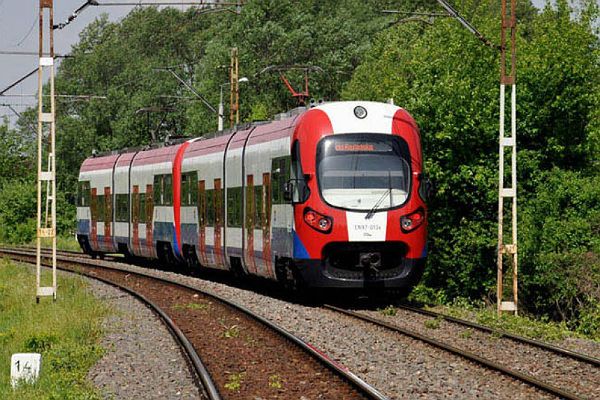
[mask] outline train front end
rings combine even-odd
[[[294,267],[301,278],[309,287],[338,288],[388,288],[408,291],[417,283],[423,272],[427,253],[427,210],[425,202],[428,183],[423,174],[420,135],[416,123],[406,111],[393,105],[369,102],[340,102],[322,105],[306,112],[296,126],[292,142],[292,178],[287,188],[294,205]]]

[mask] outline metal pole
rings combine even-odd
[[[223,122],[224,124],[223,117],[224,108],[223,101],[223,85],[220,85],[220,99],[218,109],[218,131],[222,131],[223,129]]]
[[[502,0],[501,51],[500,107],[499,136],[499,183],[498,206],[498,236],[497,269],[497,312],[499,316],[503,310],[518,314],[518,284],[517,207],[517,185],[516,102],[516,0],[510,0],[510,10],[507,10],[507,0]],[[504,254],[509,254],[509,264],[512,269],[512,301],[504,301]],[[511,243],[504,244],[505,237],[504,232],[504,198],[512,199],[511,216]],[[506,136],[505,128],[506,102],[506,86],[511,86],[510,101],[510,136]],[[507,148],[511,150],[510,171],[510,188],[504,188],[505,169],[505,152]],[[507,30],[510,29],[510,41],[507,45]],[[507,46],[511,56],[507,58]],[[509,67],[507,73],[507,62]]]
[[[53,0],[39,0],[39,48],[38,53],[39,57],[38,76],[38,128],[37,133],[38,137],[37,190],[37,229],[36,252],[36,303],[43,296],[52,296],[56,300],[57,279],[56,268],[56,170],[55,153],[56,149],[55,142],[55,99],[54,70],[53,13]],[[41,286],[41,238],[52,238],[52,286]],[[44,68],[48,68],[50,75],[50,112],[44,112],[43,95],[43,76]],[[42,163],[43,153],[42,140],[45,124],[49,126],[49,142],[48,165],[46,172],[42,170]],[[44,13],[47,8],[49,16],[49,50],[47,57],[44,53]],[[44,225],[42,227],[42,181],[47,181],[46,200],[46,216]],[[50,217],[48,213],[48,203],[50,207]]]

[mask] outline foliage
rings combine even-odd
[[[378,309],[378,310],[381,315],[388,316],[394,316],[397,314],[397,310],[393,305],[389,305],[384,308],[382,308]]]
[[[28,136],[28,140],[25,140],[20,133],[10,128],[6,125],[0,125],[0,183],[7,179],[11,179],[15,177],[21,177],[31,176],[34,167],[31,149],[31,132]]]
[[[437,195],[430,203],[430,255],[424,283],[442,300],[462,296],[480,298],[493,296],[496,281],[498,126],[499,104],[498,73],[499,57],[496,51],[484,46],[453,19],[439,19],[432,25],[417,23],[399,25],[379,35],[343,93],[343,98],[381,100],[391,98],[412,113],[421,127],[427,170],[438,188]],[[593,272],[598,252],[596,220],[600,207],[597,186],[600,128],[597,119],[600,108],[599,40],[593,29],[598,10],[588,5],[576,20],[565,1],[559,1],[556,8],[548,6],[538,15],[525,4],[519,10],[518,59],[518,171],[521,232],[522,288],[530,310],[566,318],[573,316],[582,298],[594,294],[570,282],[576,275]],[[499,27],[496,1],[475,2],[466,0],[457,4],[458,10],[471,10],[470,20],[488,37],[499,43]],[[586,171],[582,175],[564,170]],[[548,202],[554,204],[549,210],[544,207]]]
[[[11,243],[27,243],[32,241],[36,236],[36,225],[37,189],[35,183],[31,180],[14,179],[5,181],[4,183],[0,182],[0,242]],[[74,231],[75,212],[75,208],[66,201],[64,194],[59,191],[57,193],[57,209],[62,211],[57,216],[57,230],[59,234],[70,235]],[[43,199],[43,205],[45,205],[45,200]]]
[[[600,319],[590,316],[600,305],[600,174],[594,174],[587,176],[577,172],[554,169],[541,175],[535,192],[523,208],[521,218],[523,294],[529,299],[531,310],[540,313],[545,313],[564,320],[572,320],[573,328],[582,329],[590,333],[594,330],[600,331]],[[579,316],[586,327],[579,328],[577,320]]]
[[[101,330],[101,323],[108,310],[86,291],[85,282],[79,278],[59,276],[60,296],[56,302],[43,298],[39,305],[33,300],[35,295],[35,279],[30,269],[5,261],[0,261],[0,354],[4,364],[8,365],[11,355],[18,352],[42,352],[42,365],[39,381],[32,385],[22,385],[14,392],[10,385],[10,375],[8,367],[0,370],[0,397],[4,399],[93,399],[101,397],[86,379],[88,369],[101,357],[103,351],[99,345]],[[43,273],[42,280],[51,279],[48,273]]]
[[[36,224],[35,217],[36,213],[37,191],[35,184],[30,181],[15,180],[2,183],[0,187],[0,241],[4,242],[19,243],[23,243],[31,241],[36,235]]]

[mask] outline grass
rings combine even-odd
[[[81,252],[81,248],[74,236],[57,236],[57,250],[74,251]],[[0,243],[0,245],[11,246],[18,246],[37,247],[36,239],[34,239],[28,243]],[[51,238],[41,238],[41,244],[42,248],[47,248],[51,247],[52,243]]]
[[[72,251],[76,251],[80,252],[81,248],[74,236],[57,236],[57,249],[59,250]],[[45,248],[51,247],[52,243],[50,238],[43,238],[41,242],[42,247],[47,247]],[[28,244],[31,246],[36,246],[36,241],[34,240]]]
[[[269,387],[273,389],[281,389],[283,388],[283,384],[281,378],[278,374],[274,374],[269,376]]]
[[[228,375],[228,382],[223,386],[227,389],[231,391],[239,391],[244,380],[246,374],[245,372],[241,372],[239,373],[232,373]]]
[[[473,321],[491,328],[534,339],[550,342],[563,340],[567,338],[584,338],[599,341],[600,338],[582,335],[578,333],[568,329],[566,323],[560,323],[537,318],[527,315],[521,315],[515,316],[509,313],[504,313],[498,318],[495,305],[475,304],[469,302],[463,299],[459,299],[447,305],[439,305],[428,307],[428,309],[459,318]]]
[[[108,313],[109,309],[86,291],[86,283],[81,278],[58,276],[58,300],[54,302],[48,298],[42,298],[37,305],[35,301],[35,276],[31,268],[17,265],[7,260],[0,260],[0,399],[92,399],[101,398],[100,394],[86,379],[89,368],[93,366],[103,353],[99,343],[101,336],[101,322]],[[42,365],[39,380],[33,384],[23,384],[13,391],[10,382],[10,356],[18,352],[38,352],[42,354]],[[48,272],[42,276],[43,283],[50,279]]]
[[[509,313],[504,313],[498,318],[495,304],[486,304],[482,301],[472,301],[463,298],[459,298],[449,301],[441,292],[419,285],[415,291],[408,297],[409,301],[422,304],[429,304],[428,309],[455,317],[472,321],[495,329],[530,338],[545,341],[559,341],[569,338],[584,338],[600,342],[600,336],[596,334],[583,334],[570,330],[566,322],[556,322],[530,315],[522,314],[515,316]]]
[[[387,307],[383,308],[379,308],[378,311],[381,314],[385,316],[396,316],[397,314],[397,309],[392,305],[388,305]]]

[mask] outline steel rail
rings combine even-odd
[[[194,372],[194,380],[199,390],[210,400],[222,400],[222,399],[211,376],[191,343],[183,333],[166,313],[161,308],[141,294],[131,289],[119,284],[103,278],[72,269],[62,267],[58,267],[58,269],[84,276],[99,281],[117,288],[136,298],[151,309],[154,313],[158,315],[182,350]],[[0,248],[0,254],[11,254],[17,257],[21,255],[28,257],[34,257],[34,255],[20,251],[14,251],[3,248]],[[85,264],[74,260],[62,260],[63,262]],[[35,260],[30,261],[19,259],[19,262],[32,263],[35,265]],[[42,265],[48,266],[46,262],[42,262]]]
[[[462,319],[445,314],[433,311],[415,307],[404,304],[398,304],[397,308],[416,313],[441,319],[492,334],[530,345],[562,356],[569,357],[578,361],[585,362],[600,368],[600,359],[595,357],[538,340],[517,335],[504,330],[496,329],[474,322]],[[58,252],[68,255],[80,255],[84,256],[84,253],[73,251],[64,250]],[[25,246],[24,249],[30,249]],[[118,260],[118,258],[113,259]]]
[[[461,325],[469,327],[492,334],[499,335],[506,338],[534,346],[554,353],[563,356],[568,357],[600,367],[600,359],[584,354],[561,347],[540,341],[513,334],[507,331],[496,329],[470,321],[450,316],[445,314],[401,304],[397,306],[398,308],[417,313],[438,318]]]
[[[335,312],[344,314],[351,317],[386,329],[407,336],[435,347],[446,351],[468,360],[484,366],[490,369],[494,370],[542,390],[552,395],[569,400],[583,400],[584,398],[576,394],[542,381],[530,375],[513,370],[493,361],[484,358],[472,352],[466,351],[421,334],[371,317],[330,305],[323,305],[324,308]]]
[[[104,269],[137,275],[167,283],[191,290],[202,294],[226,305],[241,312],[275,332],[307,353],[328,369],[351,385],[356,390],[369,399],[378,400],[389,400],[386,396],[354,374],[349,369],[333,360],[315,347],[281,327],[255,313],[242,305],[230,300],[224,298],[212,292],[164,277],[157,277],[149,273],[141,271],[134,271],[124,270],[116,266],[102,265],[97,264],[91,261],[87,262],[80,260],[68,260],[69,256],[60,256],[56,259],[62,262],[79,264],[88,267]],[[26,250],[21,249],[16,250],[0,248],[0,254],[9,254],[31,256]],[[71,272],[72,270],[65,268],[59,268]],[[74,253],[79,255],[86,256],[82,253]]]

